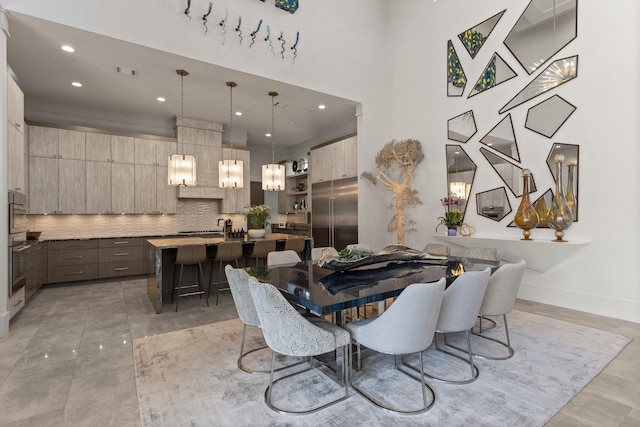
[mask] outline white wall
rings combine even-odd
[[[207,43],[199,31],[185,25],[181,12],[186,3],[181,0],[152,1],[102,0],[83,1],[5,0],[6,8],[95,32],[361,102],[363,107],[358,120],[358,169],[373,171],[375,154],[389,139],[410,137],[422,140],[425,158],[416,173],[416,187],[424,204],[410,213],[418,223],[419,231],[406,237],[409,246],[420,247],[432,240],[437,217],[443,213],[438,200],[447,193],[444,151],[447,120],[471,108],[477,112],[478,136],[486,134],[499,120],[497,110],[525,85],[526,75],[501,43],[528,0],[442,1],[406,0],[398,1],[350,0],[303,1],[297,14],[290,15],[273,8],[271,4],[247,0],[219,0],[213,6],[229,8],[230,16],[242,13],[244,20],[264,19],[282,27],[301,31],[301,54],[295,65],[232,46]],[[637,40],[640,5],[634,0],[619,0],[613,9],[604,2],[579,2],[579,38],[561,53],[580,55],[579,77],[557,92],[579,108],[552,140],[580,145],[580,222],[573,225],[566,234],[568,239],[592,241],[589,245],[544,274],[528,272],[520,296],[533,300],[640,322],[640,283],[637,272],[626,264],[639,258],[637,190],[630,193],[628,187],[638,182],[639,97]],[[446,42],[464,30],[506,8],[507,12],[473,63],[463,64],[471,82],[478,76],[495,50],[521,75],[469,100],[446,97]],[[360,190],[360,238],[377,247],[394,242],[394,235],[385,231],[391,212],[387,212],[388,194],[383,198],[375,187],[362,183]],[[523,129],[526,108],[540,101],[536,100],[512,111],[522,159],[534,172],[539,189],[550,187],[552,180],[543,170],[550,141]],[[476,137],[465,147],[476,163],[483,166],[476,177],[475,192],[503,185],[478,151]],[[514,238],[520,231],[471,214],[467,219],[477,227],[478,234]],[[535,239],[552,239],[550,230],[534,230]],[[383,212],[374,216],[366,212]]]
[[[564,234],[568,240],[592,242],[544,274],[528,270],[519,296],[527,299],[640,322],[640,282],[637,270],[627,267],[638,259],[640,250],[638,223],[639,205],[637,189],[630,190],[639,180],[638,172],[640,128],[638,118],[640,114],[638,71],[640,59],[638,52],[640,4],[634,0],[623,0],[615,3],[580,1],[578,9],[578,38],[555,57],[579,56],[578,78],[550,93],[559,94],[577,107],[576,112],[551,140],[523,128],[526,110],[547,97],[539,97],[511,111],[522,162],[533,171],[539,191],[531,197],[536,198],[552,185],[552,179],[544,161],[553,141],[580,145],[580,219]],[[409,246],[420,247],[432,239],[436,218],[443,212],[438,200],[446,194],[444,144],[456,142],[446,140],[447,120],[473,108],[478,124],[478,132],[468,144],[461,144],[479,167],[473,191],[483,191],[503,185],[479,151],[479,140],[504,116],[497,113],[530,79],[501,42],[526,6],[528,1],[487,0],[480,2],[452,0],[434,2],[404,0],[401,7],[389,9],[390,64],[394,64],[391,81],[393,100],[387,114],[396,136],[412,136],[423,142],[425,160],[416,174],[417,186],[424,204],[410,214],[424,226],[407,239]],[[470,99],[446,97],[446,44],[449,39],[453,41],[470,83],[474,82],[492,54],[497,51],[520,76]],[[473,62],[457,41],[457,34],[504,10],[508,10]],[[464,219],[475,225],[478,235],[517,238],[521,230],[506,227],[512,216],[499,223],[477,216],[472,198],[469,215]],[[373,233],[376,225],[365,225],[362,231],[371,233],[377,246],[391,242],[393,236]],[[535,229],[532,237],[541,240],[552,240],[552,230]],[[361,201],[367,210],[383,209],[383,201]],[[511,205],[516,210],[520,200],[510,195]]]

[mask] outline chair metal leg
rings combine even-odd
[[[478,333],[472,332],[475,336],[495,342],[508,349],[508,356],[501,356],[497,357],[479,354],[474,354],[474,357],[490,360],[505,360],[509,359],[513,356],[515,352],[510,342],[510,337],[508,327],[507,319],[506,315],[503,315],[504,327],[505,328],[506,342],[501,341],[495,338],[491,337]],[[484,318],[491,321],[493,321],[492,319]]]
[[[182,287],[182,278],[184,265],[180,265],[179,278],[177,290],[176,302],[176,306],[175,310],[177,313]]]
[[[267,373],[271,370],[255,370],[250,368],[243,364],[242,359],[246,356],[252,353],[268,348],[268,346],[263,346],[250,350],[245,353],[244,348],[246,337],[246,331],[247,325],[243,323],[243,331],[242,335],[240,351],[240,355],[237,361],[238,368],[244,372],[253,374],[256,373]],[[293,364],[284,366],[273,370],[276,372],[301,364],[305,362],[304,360],[293,363]]]
[[[434,390],[427,384],[423,368],[423,361],[422,352],[419,353],[420,371],[420,377],[418,378],[412,375],[408,372],[398,367],[398,371],[421,383],[422,397],[423,405],[421,409],[408,411],[386,406],[381,402],[375,399],[353,383],[353,378],[350,378],[351,386],[355,391],[374,405],[380,408],[394,413],[407,414],[409,415],[423,413],[432,408],[436,400],[436,396]],[[429,404],[427,397],[427,388],[433,397],[433,399]],[[399,366],[406,366],[402,364]]]
[[[200,298],[201,298],[204,294],[207,307],[209,307],[208,296],[204,289],[204,275],[201,263],[198,263],[197,266],[199,274],[199,280],[198,278],[199,284],[199,289],[201,293]]]

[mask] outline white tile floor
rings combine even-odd
[[[73,285],[44,286],[11,322],[9,335],[0,339],[0,426],[140,426],[131,344],[132,338],[175,330],[235,318],[236,314],[232,299],[228,292],[221,293],[219,306],[206,307],[204,300],[196,298],[182,300],[177,314],[168,305],[162,314],[155,314],[146,295],[146,279],[106,282],[92,282]],[[634,339],[616,359],[559,413],[550,421],[549,426],[640,426],[640,324],[632,323],[519,300],[517,309],[625,335]]]

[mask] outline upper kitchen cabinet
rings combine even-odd
[[[310,182],[314,183],[357,176],[357,137],[353,136],[348,138],[332,143],[313,148],[311,152],[310,171]]]
[[[11,76],[8,73],[7,78],[7,140],[8,188],[13,191],[24,193],[26,192],[24,152],[25,148],[24,125],[24,98],[21,90]]]
[[[99,133],[86,133],[85,137],[86,145],[86,160],[88,161],[111,162],[111,135]]]
[[[29,191],[30,213],[34,214],[43,213],[54,213],[79,214],[86,213],[85,148],[85,132],[36,126],[29,126]]]

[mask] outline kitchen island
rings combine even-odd
[[[276,250],[283,250],[286,239],[301,238],[293,234],[271,233],[260,239],[252,239],[247,236],[237,239],[225,239],[221,237],[175,237],[147,239],[150,267],[147,282],[147,293],[156,312],[161,314],[163,302],[171,299],[173,277],[173,264],[178,247],[187,245],[204,244],[207,248],[208,257],[212,259],[215,255],[219,243],[230,240],[241,241],[243,245],[243,253],[247,256],[251,251],[256,240],[276,240]],[[309,253],[313,245],[311,238],[306,238],[305,253]],[[210,269],[214,267],[210,261],[204,267],[206,280],[209,276]],[[189,280],[189,276],[185,276],[185,280]]]

